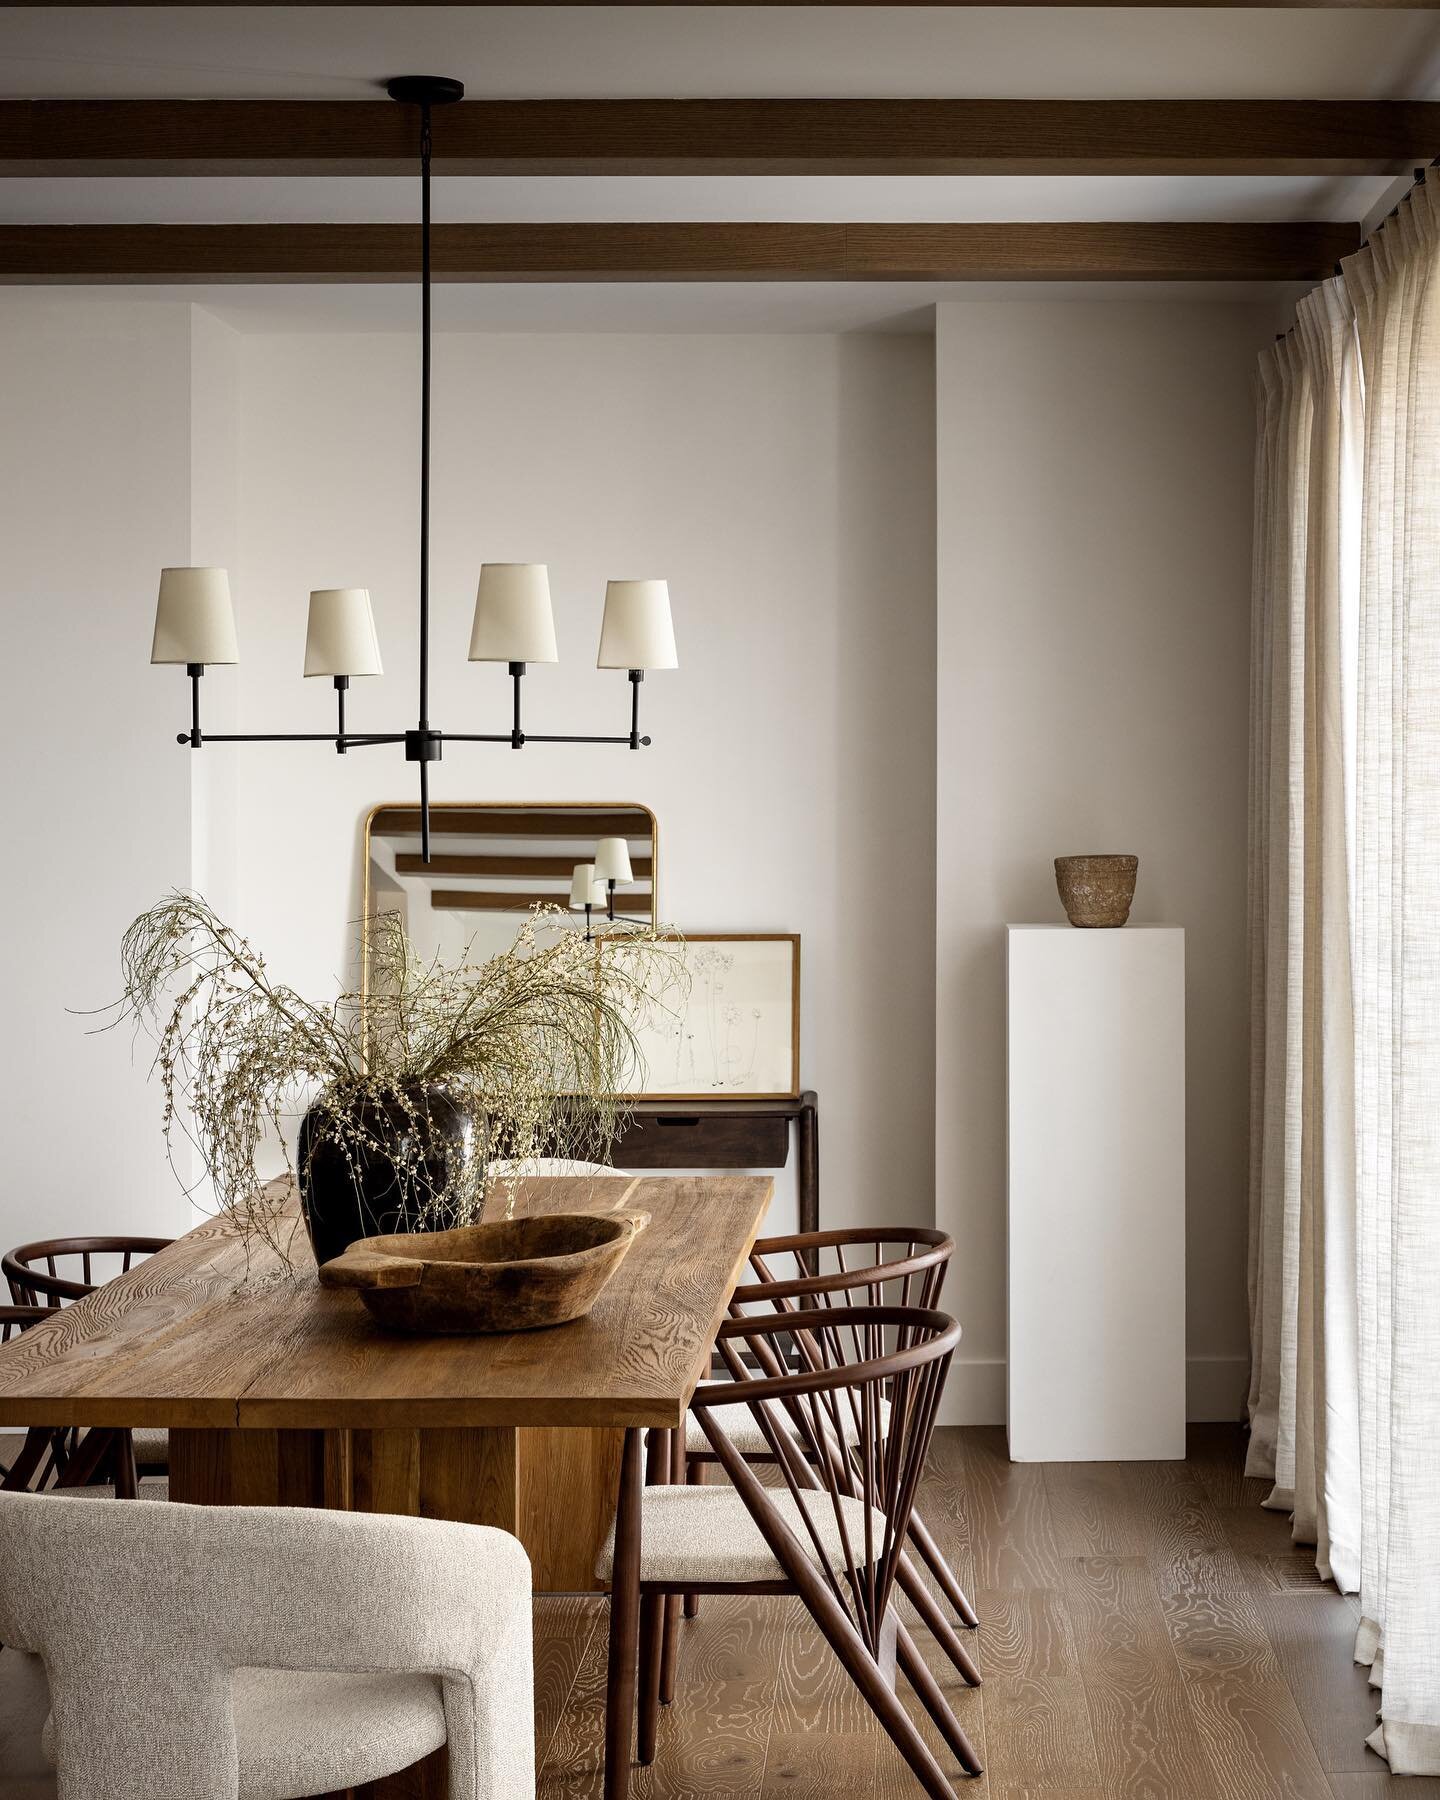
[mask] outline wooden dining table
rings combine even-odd
[[[713,1340],[772,1196],[770,1177],[532,1178],[495,1197],[487,1217],[511,1205],[515,1214],[641,1212],[650,1216],[588,1317],[550,1329],[474,1337],[405,1337],[380,1330],[353,1291],[321,1288],[289,1186],[274,1197],[292,1225],[293,1275],[264,1246],[247,1246],[224,1217],[202,1224],[153,1257],[0,1348],[0,1426],[166,1427],[170,1435],[169,1498],[193,1503],[290,1505],[413,1515],[497,1526],[518,1536],[530,1554],[537,1591],[593,1591],[596,1554],[611,1526],[625,1433],[682,1428],[693,1389],[709,1370]]]

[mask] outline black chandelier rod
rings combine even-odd
[[[508,744],[517,750],[530,743],[648,746],[652,739],[639,733],[639,684],[644,678],[644,670],[632,670],[631,730],[627,735],[527,734],[521,723],[521,684],[525,663],[510,663],[513,685],[512,728],[508,733],[443,733],[429,723],[431,439],[432,409],[432,108],[462,99],[463,84],[448,78],[404,77],[386,83],[391,98],[420,108],[421,231],[421,365],[419,593],[419,716],[415,730],[387,733],[354,733],[346,730],[346,694],[350,677],[336,675],[337,727],[333,732],[209,733],[201,729],[199,682],[205,671],[203,663],[186,665],[191,681],[192,717],[190,731],[177,733],[177,742],[197,750],[208,744],[259,743],[326,743],[342,754],[353,748],[403,744],[407,759],[419,764],[421,844],[422,862],[430,862],[429,764],[441,758],[444,741]]]
[[[421,424],[419,596],[419,730],[421,745],[428,730],[429,670],[429,552],[432,333],[431,304],[431,108],[428,100],[421,105],[421,217],[422,235]],[[428,762],[422,757],[419,764],[422,862],[430,861],[430,832]]]

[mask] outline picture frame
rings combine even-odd
[[[646,1063],[646,1079],[626,1095],[635,1100],[794,1099],[800,1094],[800,935],[787,933],[685,933],[684,959],[692,982],[684,1013],[657,1021],[639,1032]]]

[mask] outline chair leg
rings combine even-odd
[[[56,1485],[58,1489],[88,1485],[102,1464],[113,1453],[115,1430],[95,1426],[86,1432],[73,1453],[60,1470]]]
[[[971,1687],[981,1686],[981,1675],[973,1660],[925,1584],[923,1578],[908,1557],[901,1556],[897,1568],[897,1584],[915,1607],[921,1621],[932,1634],[964,1681]]]
[[[641,1430],[629,1427],[624,1437],[617,1509],[615,1555],[612,1579],[605,1727],[604,1800],[628,1800],[632,1730],[634,1726],[640,1597],[639,1593],[642,1487]]]
[[[706,1478],[706,1464],[698,1459],[687,1459],[685,1473],[686,1485],[704,1486]],[[700,1596],[695,1593],[688,1593],[684,1596],[683,1611],[685,1619],[694,1619],[699,1613]]]
[[[817,1573],[806,1565],[788,1570],[796,1590],[819,1629],[869,1706],[931,1800],[957,1800],[956,1792],[874,1659],[868,1653],[848,1614]],[[903,1648],[903,1627],[898,1639]]]
[[[32,1427],[27,1429],[25,1440],[19,1453],[0,1483],[0,1491],[28,1491],[31,1480],[43,1461],[47,1450],[51,1445],[51,1433],[47,1427]]]
[[[659,1715],[665,1596],[654,1592],[641,1594],[639,1632],[639,1710],[636,1760],[642,1765],[649,1766],[655,1759]]]
[[[947,1744],[968,1775],[977,1776],[983,1773],[983,1766],[975,1749],[955,1718],[947,1700],[907,1630],[901,1624],[897,1638],[897,1660],[901,1671],[916,1693]]]
[[[675,1698],[678,1651],[678,1632],[682,1601],[679,1594],[667,1594],[664,1599],[662,1644],[660,1657],[659,1700],[662,1705],[670,1705]],[[688,1473],[684,1431],[678,1430],[672,1433],[670,1479],[673,1485],[684,1482]]]
[[[134,1499],[138,1497],[138,1476],[134,1458],[132,1434],[127,1430],[116,1433],[112,1462],[117,1499]]]
[[[658,1728],[665,1601],[661,1594],[642,1592],[640,1603],[637,1762],[647,1766],[654,1761]],[[650,1433],[647,1440],[645,1479],[647,1486],[668,1485],[673,1477],[673,1432],[656,1430]]]
[[[917,1511],[912,1511],[908,1529],[909,1538],[932,1573],[950,1605],[967,1628],[974,1629],[979,1625],[978,1617],[935,1540]]]

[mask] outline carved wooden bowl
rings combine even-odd
[[[322,1286],[355,1288],[375,1319],[390,1329],[418,1334],[471,1334],[506,1333],[558,1325],[587,1315],[649,1217],[645,1214],[598,1215],[567,1213],[464,1227],[446,1231],[377,1236],[359,1240],[318,1270]]]

